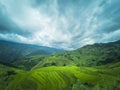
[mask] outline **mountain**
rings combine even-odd
[[[25,59],[29,60],[27,58],[31,57],[35,55],[50,55],[54,53],[63,51],[62,49],[50,48],[51,47],[38,46],[29,44],[25,44],[13,42],[8,41],[0,40],[0,61],[1,63],[11,65],[11,64],[15,66],[19,64],[16,63],[22,61],[20,60],[24,61]]]
[[[96,66],[103,65],[111,63],[115,63],[120,61],[120,39],[119,41],[107,43],[97,43],[92,45],[88,45],[73,51],[67,51],[54,54],[50,56],[46,57],[39,62],[39,64],[37,64],[34,68],[40,67],[55,66],[64,66],[69,65],[84,66]]]
[[[31,66],[30,64],[34,62],[39,63],[30,70],[28,71],[19,69],[9,65],[10,66],[6,65],[0,64],[0,89],[3,90],[120,90],[120,76],[119,78],[120,72],[120,41],[115,41],[117,42],[103,43],[99,43],[92,45],[88,45],[73,51],[71,51],[59,52],[48,56],[44,55],[37,55],[26,58],[29,60],[23,60],[23,64],[27,63],[27,67]]]

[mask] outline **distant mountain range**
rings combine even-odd
[[[39,46],[35,45],[27,44],[18,43],[9,41],[0,40],[0,62],[3,63],[13,63],[19,60],[24,60],[22,59],[28,58],[35,55],[50,55],[54,53],[63,51],[62,49],[50,48],[51,47]]]

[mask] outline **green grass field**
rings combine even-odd
[[[40,68],[36,69],[32,69],[31,71],[22,72],[18,74],[17,74],[12,78],[14,78],[5,89],[6,90],[120,90],[120,80],[119,76],[120,72],[119,69],[120,69],[119,65],[115,64],[112,68],[113,64],[111,65],[105,66],[101,66],[92,68],[88,67],[84,67],[70,66],[55,66]],[[109,66],[109,68],[104,69],[104,67],[108,67]]]

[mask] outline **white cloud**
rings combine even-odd
[[[110,26],[115,27],[113,26],[117,24],[120,23],[113,20],[116,19],[117,15],[114,17],[109,16],[113,10],[116,10],[111,3],[105,3],[108,2],[112,2],[112,0],[108,0],[103,3],[104,0],[98,1],[92,1],[88,3],[83,0],[81,5],[80,6],[79,0],[77,1],[78,3],[70,3],[71,0],[67,3],[63,2],[62,6],[55,0],[54,1],[48,0],[47,5],[44,1],[39,5],[35,6],[37,7],[33,6],[33,1],[35,4],[35,0],[30,0],[32,1],[26,0],[17,0],[19,1],[13,0],[1,0],[0,2],[6,7],[7,13],[10,19],[22,29],[27,32],[28,32],[32,33],[28,36],[25,36],[21,35],[16,32],[16,34],[14,33],[0,34],[0,38],[10,40],[18,41],[26,43],[30,43],[40,45],[52,47],[68,49],[73,49],[78,48],[87,44],[92,44],[97,42],[101,42],[113,40],[118,39],[120,39],[120,38],[117,33],[119,33],[120,31],[115,29],[112,32],[108,29]],[[111,7],[113,9],[110,11]]]
[[[115,41],[120,39],[120,28],[119,30],[109,33],[103,34],[103,38],[101,39],[103,43],[104,40],[104,42]]]

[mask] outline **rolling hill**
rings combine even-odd
[[[117,42],[103,43],[97,43],[92,45],[88,45],[73,51],[67,51],[54,54],[50,56],[46,57],[39,62],[39,64],[37,64],[34,68],[40,67],[55,66],[65,66],[70,65],[83,66],[87,66],[87,67],[103,65],[111,63],[115,63],[120,61],[120,41],[115,41]]]
[[[31,70],[21,70],[12,66],[8,66],[0,64],[0,89],[3,90],[120,90],[120,76],[119,78],[120,72],[120,41],[115,41],[117,42],[103,43],[91,45],[88,45],[73,51],[58,52],[49,56],[41,55],[36,55],[28,58],[28,60],[22,60],[25,62],[22,62],[23,66],[26,64],[27,67],[31,66],[30,64],[35,62],[39,64],[34,66]]]
[[[118,65],[118,63],[116,64],[110,64],[106,66],[96,67],[86,67],[68,66],[53,66],[36,69],[29,71],[19,73],[15,75],[14,74],[13,81],[12,79],[6,87],[5,90],[120,90],[120,76],[119,78],[120,70],[119,72],[120,66],[120,62]],[[107,67],[109,68],[106,68]]]
[[[23,60],[30,60],[27,58],[29,58],[35,55],[50,55],[54,53],[63,51],[64,50],[53,48],[41,46],[38,46],[29,44],[25,44],[13,42],[8,41],[0,40],[0,63],[5,64],[12,66],[16,66],[14,67],[21,65],[19,64],[24,64],[21,62],[27,62]]]
[[[16,68],[9,66],[5,66],[7,65],[0,64],[0,90],[4,90],[6,87],[7,85],[8,87],[9,83],[11,83],[12,80],[14,80],[14,76],[22,72],[25,72],[22,70],[20,70]]]

